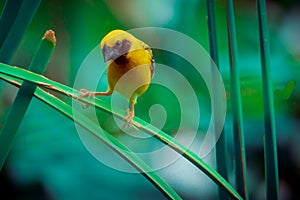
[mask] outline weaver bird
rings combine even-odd
[[[143,42],[127,32],[122,30],[114,30],[105,35],[100,44],[104,58],[104,62],[108,62],[107,74],[108,80],[108,88],[106,92],[94,92],[83,89],[80,90],[81,94],[80,97],[106,96],[111,95],[115,90],[126,97],[129,102],[130,109],[127,110],[127,114],[125,118],[126,122],[125,126],[131,126],[133,122],[132,121],[135,115],[134,105],[137,101],[137,98],[143,94],[148,88],[151,80],[154,74],[154,61],[151,48]]]

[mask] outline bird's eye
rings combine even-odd
[[[121,45],[121,41],[119,40],[117,40],[115,44],[117,45],[115,46],[120,46]]]

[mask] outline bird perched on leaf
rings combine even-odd
[[[151,80],[154,74],[154,61],[151,48],[143,42],[127,32],[122,30],[114,30],[105,35],[100,44],[105,62],[108,62],[107,74],[108,80],[108,88],[106,92],[94,92],[83,89],[80,90],[81,94],[80,97],[90,97],[99,95],[100,96],[110,96],[115,90],[126,97],[130,105],[130,109],[127,110],[127,114],[125,118],[127,126],[131,126],[135,113],[134,106],[137,101],[137,98],[143,94],[148,88]]]

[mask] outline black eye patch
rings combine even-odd
[[[128,53],[130,49],[132,44],[131,43],[129,40],[125,39],[121,41],[120,40],[121,44],[118,46],[117,47],[119,50],[120,55],[122,55]],[[117,41],[116,44],[117,46]]]

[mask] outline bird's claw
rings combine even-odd
[[[131,127],[132,126],[137,130],[139,129],[133,124],[134,112],[134,111],[129,110],[131,109],[127,109],[127,114],[124,118],[125,122],[126,121],[124,125],[123,125],[121,129],[123,130],[124,129],[127,127]]]
[[[127,109],[126,113],[127,111],[127,116],[126,114],[125,119],[129,125],[132,125],[133,124],[134,112],[129,109]]]
[[[78,98],[81,98],[86,97],[90,98],[95,96],[95,93],[87,90],[85,89],[80,89],[79,92],[82,93]]]
[[[78,91],[82,94],[80,95],[79,95],[78,99],[85,97],[86,97],[90,98],[95,96],[94,93],[94,92],[89,91],[85,89],[81,89]],[[84,104],[81,106],[85,109],[89,107],[89,105],[88,104]]]

